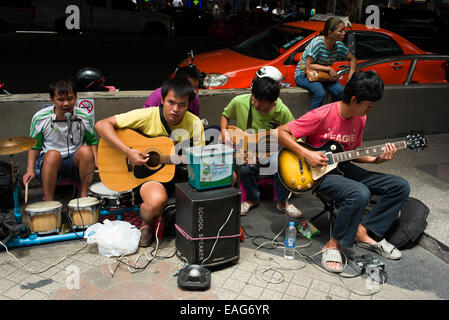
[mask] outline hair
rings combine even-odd
[[[347,83],[344,89],[342,97],[343,102],[349,104],[352,97],[355,96],[357,103],[361,103],[363,101],[369,101],[374,102],[379,100],[382,98],[384,90],[384,84],[378,73],[372,70],[364,72],[362,71],[354,72],[351,78]]]
[[[61,95],[68,95],[71,88],[75,95],[77,94],[77,90],[75,85],[72,81],[68,80],[57,80],[59,81],[52,82],[49,86],[49,93],[51,98],[54,98],[55,94],[55,93],[59,93]]]
[[[183,76],[196,80],[200,80],[200,73],[196,66],[194,65],[190,65],[186,66],[180,67],[175,70],[175,77],[182,76]]]
[[[176,78],[166,80],[162,85],[161,90],[162,99],[165,100],[165,98],[170,90],[173,90],[174,94],[178,96],[185,96],[187,95],[189,100],[189,104],[192,102],[196,95],[195,94],[194,89],[190,82],[188,81],[186,77],[174,77]]]
[[[333,32],[340,23],[344,23],[340,18],[334,17],[330,17],[332,18],[327,19],[325,23],[324,27],[320,34],[321,35],[328,36],[329,32]]]
[[[259,78],[258,77],[253,80],[251,92],[255,99],[260,100],[271,102],[275,102],[278,98],[280,93],[280,88],[279,83],[271,78],[267,77]]]

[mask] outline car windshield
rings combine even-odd
[[[266,60],[272,60],[280,56],[284,52],[303,39],[316,31],[289,26],[281,25],[267,30],[258,34],[235,46],[231,49],[239,53],[255,58]]]

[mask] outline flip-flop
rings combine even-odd
[[[330,272],[335,273],[340,273],[343,271],[343,267],[342,258],[340,251],[337,249],[333,249],[329,248],[327,249],[323,249],[322,251],[322,255],[321,264],[324,269]],[[331,268],[326,265],[326,262],[335,262],[340,263],[341,267],[337,269],[335,269]]]
[[[393,245],[386,241],[386,239],[382,239],[382,240],[378,242],[375,244],[369,244],[360,242],[356,242],[356,245],[362,248],[373,251],[381,255],[386,258],[394,260],[396,260],[400,259],[402,255],[400,251]]]

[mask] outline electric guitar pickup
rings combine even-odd
[[[328,159],[328,166],[318,167],[311,167],[304,159],[288,149],[284,148],[279,152],[278,159],[278,174],[285,187],[292,192],[297,193],[305,192],[314,189],[320,182],[324,175],[334,170],[338,170],[337,166],[339,162],[350,161],[368,155],[379,155],[383,153],[384,145],[380,145],[376,146],[347,151],[344,150],[340,143],[333,141],[329,141],[319,147],[315,148],[305,143],[298,143],[302,146],[310,150],[322,152]],[[418,134],[409,134],[404,141],[395,142],[394,144],[397,149],[401,149],[408,148],[412,150],[419,151],[423,150],[427,145],[426,138]]]

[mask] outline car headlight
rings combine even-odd
[[[227,83],[227,82],[229,79],[229,77],[225,75],[221,74],[211,73],[212,74],[207,74],[204,80],[204,86],[209,87],[220,87]]]

